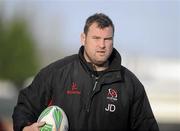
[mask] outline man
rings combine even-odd
[[[83,46],[80,49],[78,54],[66,57],[56,62],[41,70],[35,78],[31,85],[20,92],[17,105],[14,110],[13,116],[14,128],[15,131],[35,131],[45,123],[36,123],[37,119],[41,112],[49,105],[56,105],[62,108],[67,115],[70,127],[69,128],[70,131],[93,131],[95,130],[100,131],[104,130],[105,131],[159,131],[158,126],[153,114],[146,94],[143,86],[133,73],[121,65],[121,57],[117,50],[113,48],[114,26],[110,18],[104,14],[98,13],[89,17],[86,21],[84,29],[84,33],[81,34],[81,42]]]

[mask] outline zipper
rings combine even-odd
[[[90,111],[91,101],[91,100],[93,96],[92,94],[89,98],[87,106],[88,107],[86,108],[88,113]],[[95,77],[95,82],[93,88],[93,92],[94,92],[97,86],[99,77]]]

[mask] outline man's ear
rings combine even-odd
[[[85,43],[85,34],[83,33],[81,33],[81,39],[80,37],[81,43],[84,47]]]

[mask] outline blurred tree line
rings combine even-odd
[[[25,19],[24,19],[20,17],[16,17],[10,21],[3,21],[2,15],[0,15],[0,80],[9,80],[14,83],[16,87],[20,88],[22,87],[25,80],[29,77],[33,76],[36,72],[38,68],[38,63],[36,54],[35,49],[35,42],[33,39],[31,34],[28,29],[27,23],[26,23]]]

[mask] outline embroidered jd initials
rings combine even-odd
[[[113,104],[108,104],[108,106],[104,109],[107,111],[114,112],[116,110],[116,106]]]

